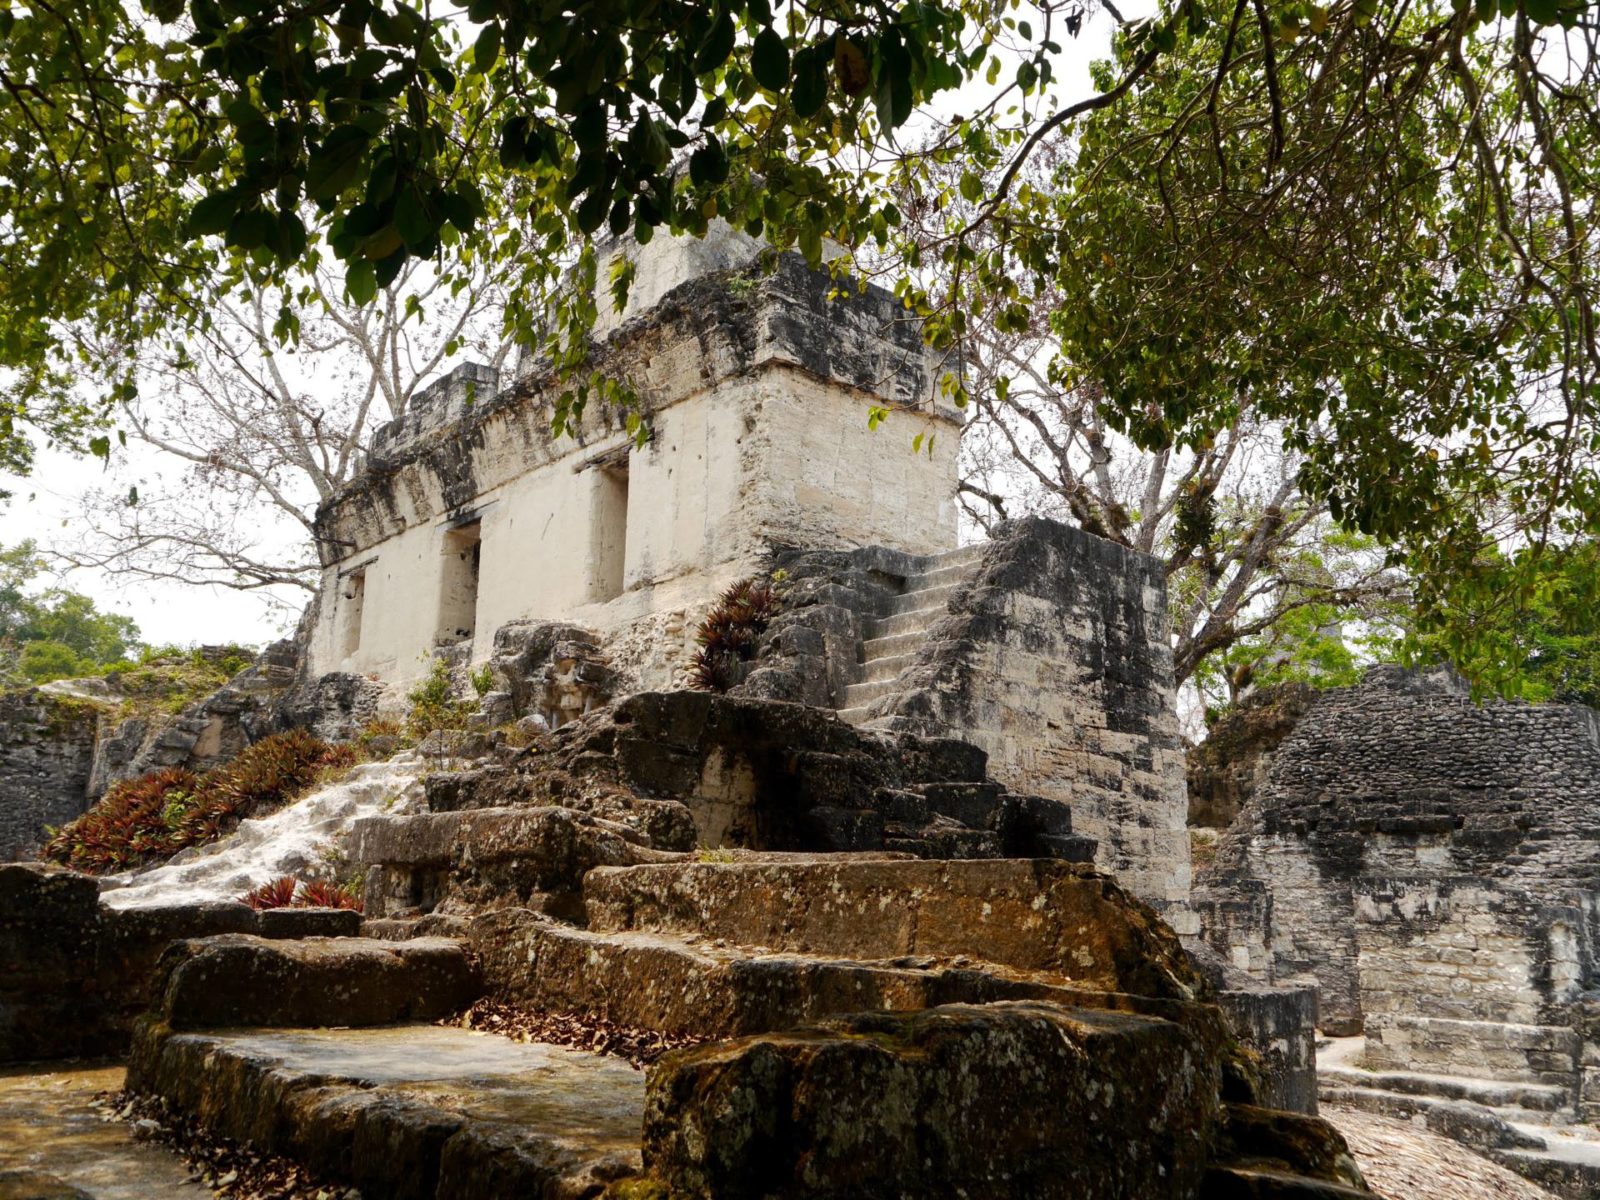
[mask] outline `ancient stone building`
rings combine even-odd
[[[401,684],[425,672],[435,652],[458,662],[508,664],[525,641],[548,642],[551,622],[587,637],[546,670],[554,677],[607,672],[604,690],[580,680],[537,706],[520,697],[511,709],[563,720],[608,694],[682,686],[698,622],[717,594],[736,579],[782,571],[786,606],[738,693],[838,709],[848,722],[959,737],[987,752],[995,778],[1015,789],[1071,802],[1103,865],[1192,934],[1183,764],[1173,704],[1164,586],[1154,560],[1045,520],[1020,521],[989,544],[956,549],[955,454],[961,416],[939,397],[945,362],[926,349],[890,294],[842,287],[792,254],[762,262],[758,244],[727,233],[707,241],[659,239],[640,252],[628,310],[603,319],[595,366],[632,384],[651,434],[637,445],[614,406],[591,405],[575,437],[551,439],[548,425],[561,385],[537,372],[499,388],[491,373],[467,367],[443,381],[374,438],[366,472],[318,514],[326,577],[308,648],[310,677],[338,671]],[[526,690],[524,664],[497,672],[503,687]]]
[[[788,255],[769,273],[746,261],[751,251],[727,234],[720,258],[700,242],[661,239],[648,248],[633,305],[655,299],[644,314],[612,328],[594,365],[636,389],[649,440],[636,445],[617,406],[589,405],[575,437],[551,438],[549,425],[563,383],[537,373],[497,386],[492,371],[463,367],[418,399],[404,419],[377,431],[364,475],[320,510],[318,530],[327,570],[310,653],[312,674],[344,670],[401,680],[422,674],[435,647],[457,646],[474,662],[488,659],[494,630],[521,618],[575,620],[612,636],[614,656],[633,686],[671,686],[692,641],[685,617],[728,583],[753,572],[772,543],[834,548],[882,544],[918,556],[952,549],[957,541],[953,477],[959,415],[937,396],[942,367],[888,295],[876,289],[830,301],[831,282]],[[931,435],[929,453],[909,452],[916,432]],[[887,414],[874,434],[866,428],[874,407]],[[657,298],[667,280],[684,280]]]
[[[1596,936],[1600,929],[1600,715],[1583,707],[1473,701],[1463,684],[1447,672],[1420,673],[1386,667],[1372,669],[1360,686],[1317,694],[1283,740],[1196,892],[1208,940],[1237,966],[1263,981],[1314,984],[1320,991],[1323,1029],[1334,1034],[1364,1034],[1366,1067],[1527,1084],[1519,1094],[1529,1106],[1554,1105],[1592,1120],[1599,1113]]]

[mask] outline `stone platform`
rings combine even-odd
[[[470,1198],[592,1194],[609,1181],[638,1173],[645,1077],[620,1060],[561,1047],[522,1044],[458,1029],[410,1025],[358,1030],[242,1030],[177,1034],[152,1021],[138,1031],[129,1067],[129,1088],[156,1093],[224,1136],[294,1159],[325,1178],[349,1182],[370,1196]]]

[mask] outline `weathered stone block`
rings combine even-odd
[[[404,1020],[428,1020],[460,1010],[480,993],[478,976],[459,943],[442,939],[417,939],[405,942],[377,942],[356,938],[273,941],[247,935],[224,935],[178,943],[166,950],[157,966],[156,1010],[172,1029],[242,1026],[368,1026]]]
[[[811,1031],[755,1038],[671,1054],[650,1073],[644,1132],[645,1165],[674,1195],[847,1196],[914,1194],[1026,1195],[1044,1200],[1153,1200],[1194,1196],[1202,1177],[1217,1104],[1215,1066],[1182,1028],[1153,1018],[1024,1004],[1000,1004],[839,1019]]]

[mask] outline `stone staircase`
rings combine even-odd
[[[1321,1102],[1413,1121],[1474,1150],[1565,1198],[1587,1200],[1600,1196],[1600,1131],[1577,1123],[1570,1088],[1547,1084],[1386,1069],[1369,1070],[1360,1062],[1365,1039],[1356,1036],[1318,1043],[1318,1092]]]
[[[175,944],[159,965],[154,1009],[136,1028],[127,1086],[222,1134],[378,1198],[729,1196],[964,1194],[1084,1200],[1225,1200],[1242,1195],[1304,1200],[1363,1197],[1339,1143],[1315,1119],[1236,1103],[1243,1082],[1225,1025],[1169,929],[1086,866],[1046,860],[929,861],[880,855],[740,855],[589,867],[545,815],[516,825],[493,813],[488,826],[504,855],[582,898],[566,920],[521,905],[450,918],[460,938],[428,936],[441,914],[370,920],[362,937],[278,941],[233,934]],[[577,1013],[604,1026],[646,1029],[709,1043],[674,1053],[641,1074],[615,1058],[555,1044],[517,1043],[429,1023],[488,993],[538,1012]],[[485,838],[448,822],[459,855]],[[567,831],[600,846],[610,834],[578,823]]]
[[[856,726],[868,719],[875,701],[898,690],[901,677],[913,663],[932,626],[947,613],[948,602],[981,558],[985,548],[981,543],[926,558],[922,570],[905,578],[901,593],[889,600],[881,614],[866,619],[856,678],[839,690],[836,706],[842,718]]]

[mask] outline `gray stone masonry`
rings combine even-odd
[[[1600,933],[1600,716],[1585,707],[1474,701],[1460,680],[1444,672],[1425,673],[1375,667],[1358,687],[1320,692],[1273,755],[1264,779],[1227,834],[1195,897],[1210,943],[1232,963],[1260,980],[1317,986],[1325,1032],[1365,1035],[1370,1067],[1518,1081],[1563,1088],[1571,1106],[1590,1119],[1600,1113],[1600,1047],[1587,1020],[1597,993],[1596,941]]]
[[[46,828],[65,824],[82,813],[88,802],[87,789],[94,761],[98,713],[90,703],[33,689],[0,695],[0,862],[31,856],[46,837]]]
[[[929,560],[876,548],[838,553],[779,552],[772,565],[787,574],[785,610],[766,635],[757,667],[738,690],[741,694],[836,706],[868,727],[959,738],[985,751],[991,777],[1013,789],[1071,803],[1076,832],[1098,840],[1097,864],[1162,911],[1182,934],[1199,932],[1186,908],[1190,881],[1183,752],[1175,715],[1164,581],[1157,560],[1055,522],[1031,517],[1002,526],[990,542]]]

